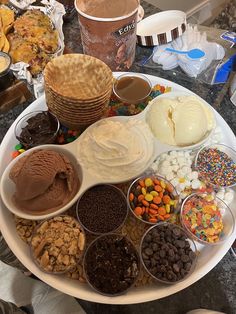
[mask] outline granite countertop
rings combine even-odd
[[[80,300],[79,301],[88,313],[109,314],[116,313],[130,313],[141,314],[145,313],[172,314],[182,314],[189,310],[196,308],[207,308],[222,311],[228,314],[232,314],[236,313],[235,287],[236,261],[229,252],[216,267],[200,280],[186,289],[172,296],[159,300],[137,305],[117,306],[113,306],[91,303]],[[230,101],[228,93],[229,83],[211,86],[200,82],[196,79],[192,79],[181,73],[176,71],[165,71],[156,68],[140,67],[138,62],[151,55],[151,49],[141,47],[137,47],[136,58],[135,62],[130,71],[141,72],[157,76],[173,81],[191,90],[207,101],[224,118],[236,135],[236,108]],[[78,20],[75,16],[72,21],[64,25],[65,42],[68,50],[72,52],[82,52]],[[8,112],[0,115],[0,143],[6,132],[12,123],[21,112],[26,108],[28,104],[24,104],[14,108]],[[161,11],[144,1],[141,1],[145,11],[146,16]]]

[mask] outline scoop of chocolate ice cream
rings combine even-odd
[[[20,159],[12,168],[9,177],[16,185],[16,191],[14,195],[14,201],[19,208],[30,213],[39,214],[43,211],[47,211],[51,212],[56,210],[63,206],[71,200],[78,190],[79,182],[75,169],[67,157],[54,151],[46,150],[36,150]]]

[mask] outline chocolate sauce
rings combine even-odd
[[[150,94],[151,88],[151,87],[148,82],[144,79],[140,77],[132,76],[126,76],[128,77],[123,77],[118,80],[114,87],[114,91],[117,97],[121,100],[128,103],[133,104],[144,101],[149,94]]]

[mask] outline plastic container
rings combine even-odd
[[[161,203],[155,205],[159,207],[164,207],[166,210],[166,215],[169,214],[169,217],[165,217],[164,221],[167,221],[171,219],[172,215],[177,213],[179,210],[179,196],[175,188],[174,187],[168,180],[161,176],[153,174],[152,172],[148,173],[147,171],[147,173],[138,178],[133,181],[128,190],[127,197],[127,202],[129,206],[130,211],[132,212],[135,217],[143,222],[151,225],[159,223],[163,221],[163,220],[153,212],[152,213],[147,215],[144,211],[142,215],[137,215],[135,212],[135,208],[143,206],[142,201],[140,203],[139,200],[136,206],[130,199],[130,193],[133,193],[135,196],[135,191],[137,188],[137,186],[140,186],[139,182],[141,181],[145,183],[145,179],[151,178],[152,181],[157,180],[164,183],[165,186],[168,186],[168,189],[172,192],[168,192],[168,195],[170,195],[172,201],[170,206],[170,210],[169,212],[167,204],[163,204],[163,200]],[[149,218],[152,218],[152,216],[157,217],[157,221],[155,222],[149,221]],[[150,204],[154,204],[154,200],[155,194],[152,201],[147,201],[149,203],[150,207],[156,207]],[[140,195],[143,195],[142,190],[140,190]],[[160,196],[158,191],[156,196]],[[145,190],[148,192],[149,187]],[[155,187],[151,190],[155,191]],[[146,202],[145,196],[144,195],[144,199]],[[152,192],[148,193],[146,194],[151,194]],[[158,211],[157,209],[157,213],[158,215]],[[138,198],[138,196],[135,197]]]
[[[0,51],[0,58],[3,62],[5,66],[2,66],[0,69],[0,92],[5,90],[6,89],[12,84],[13,80],[13,74],[10,68],[12,63],[12,60],[9,54]]]
[[[97,293],[108,296],[116,296],[124,294],[134,286],[138,278],[140,269],[140,260],[139,255],[135,247],[129,239],[124,236],[112,233],[102,235],[93,241],[88,247],[85,253],[84,258],[83,266],[86,280],[92,289],[94,289]],[[110,261],[115,260],[123,265],[125,259],[119,260],[119,255],[109,249],[109,245],[106,245],[106,249],[104,251],[104,247],[101,246],[101,240],[109,241],[108,240],[115,242],[116,239],[124,240],[124,243],[127,243],[133,254],[132,259],[134,263],[131,265],[129,265],[128,273],[133,273],[133,279],[128,286],[121,290],[114,293],[109,293],[104,291],[99,290],[89,277],[88,271],[87,267],[88,257],[91,251],[95,256],[96,243],[99,247],[99,258],[94,257],[94,266],[97,276],[102,273],[101,268],[103,266],[103,262],[101,263],[102,254],[107,251],[108,255],[108,260],[104,261],[106,269],[105,274],[103,271],[103,277],[101,281],[97,278],[96,279],[98,284],[100,284],[103,288],[110,281],[111,273],[118,273],[119,269],[116,267],[111,267]],[[131,261],[131,253],[128,249],[127,246],[124,253],[127,261]],[[122,279],[126,278],[127,274],[119,274],[119,278],[117,278],[117,282],[121,283]],[[115,280],[111,283],[114,289]],[[116,250],[118,248],[117,243],[115,245]]]
[[[50,274],[63,274],[73,270],[76,266],[78,264],[71,265],[71,266],[67,268],[66,267],[63,261],[61,262],[62,266],[67,269],[65,269],[62,271],[54,271],[46,270],[40,263],[37,259],[34,253],[35,253],[34,249],[33,248],[32,243],[35,238],[36,237],[39,230],[46,222],[50,223],[52,220],[54,224],[59,220],[55,220],[61,218],[63,219],[67,217],[70,218],[74,225],[75,225],[79,228],[81,233],[82,233],[83,242],[81,244],[84,248],[77,254],[81,253],[79,257],[73,256],[77,259],[77,263],[82,258],[85,248],[86,237],[83,229],[79,223],[76,219],[70,216],[66,215],[62,215],[60,216],[54,217],[50,219],[42,221],[39,225],[36,226],[32,234],[31,240],[30,243],[30,251],[31,257],[35,264],[44,272]],[[43,239],[39,245],[39,248],[42,244],[42,250],[47,244],[47,250],[49,253],[50,259],[55,259],[55,263],[58,259],[59,254],[53,255],[50,251],[50,242],[43,243]],[[42,231],[46,236],[47,227],[48,226],[44,226]],[[63,243],[69,242],[70,246],[72,244],[70,243],[71,239],[67,240],[62,239]],[[70,248],[68,250],[69,253],[66,255],[76,255],[74,254],[68,254],[71,253]],[[62,246],[57,246],[56,249],[58,249],[60,255],[60,247]],[[46,254],[45,256],[45,260],[47,258]],[[55,231],[55,227],[50,229],[54,229]],[[59,239],[61,238],[57,239],[55,240],[61,240]],[[64,233],[63,237],[66,234]],[[50,237],[50,234],[47,236]],[[66,224],[66,222],[63,223]]]
[[[113,92],[118,99],[119,101],[130,104],[134,104],[143,103],[145,102],[152,91],[152,85],[149,79],[144,75],[136,73],[127,73],[119,76],[115,81],[113,85]]]
[[[188,235],[184,229],[177,225],[165,222],[164,222],[154,226],[153,226],[146,231],[141,241],[140,247],[140,251],[141,261],[145,269],[152,278],[161,283],[168,284],[175,284],[180,282],[184,280],[192,274],[195,268],[197,260],[197,248],[194,242]],[[144,255],[146,248],[148,247],[143,248],[144,242],[150,235],[150,233],[152,233],[154,229],[159,231],[161,226],[162,227],[165,226],[171,229],[178,229],[185,238],[185,242],[186,240],[189,244],[189,247],[192,251],[193,253],[191,257],[189,257],[189,261],[185,263],[182,262],[184,269],[186,263],[190,263],[191,260],[191,267],[188,265],[189,268],[183,278],[173,281],[160,279],[152,272],[151,271],[149,266],[144,261]],[[164,267],[173,267],[173,265],[178,262],[176,261],[169,261],[168,259],[170,255],[169,251],[166,251],[166,256],[162,257],[166,259],[168,263],[169,264]],[[148,248],[151,248],[154,252],[154,246],[149,245]],[[177,254],[181,255],[180,251],[180,247],[175,255],[176,254]],[[164,244],[163,245],[168,244],[169,241],[164,241],[166,242],[161,242]],[[160,264],[160,259],[157,263],[157,266],[163,266],[158,264]],[[152,258],[156,259],[155,258],[155,253],[154,253]],[[160,251],[164,250],[162,248],[162,243]],[[161,241],[157,241],[158,245]],[[172,249],[173,247],[173,243],[171,247]],[[180,259],[182,258],[180,255]],[[155,252],[158,252],[158,248],[157,251]],[[172,272],[174,272],[173,269]]]
[[[45,144],[53,144],[56,142],[56,138],[60,128],[60,123],[57,117],[53,114],[48,111],[34,111],[27,114],[21,118],[18,122],[15,127],[15,136],[26,149],[30,148]],[[40,115],[38,114],[42,114],[42,119],[48,117],[50,125],[51,130],[45,129],[47,121],[46,120],[36,121],[33,126],[31,122],[35,116]],[[22,131],[25,132],[25,136],[22,139]],[[41,138],[38,135],[40,134]]]
[[[227,204],[222,200],[216,196],[212,194],[204,193],[193,193],[184,200],[181,207],[181,211],[180,215],[181,223],[186,232],[198,242],[204,245],[218,245],[228,240],[234,231],[235,227],[235,219],[233,214],[231,210]],[[223,228],[216,236],[215,242],[211,242],[214,238],[215,234],[213,234],[215,221],[216,222],[219,230],[222,228],[217,222],[222,222]],[[205,205],[204,216],[202,213],[202,202],[203,200]],[[193,216],[196,211],[196,216],[203,225],[197,226],[199,225],[198,220]],[[214,216],[210,215],[212,205],[214,206],[213,210]],[[194,206],[189,205],[191,201],[194,201]],[[198,213],[205,218],[198,217]],[[206,233],[209,239],[205,236]],[[192,208],[196,208],[193,211]],[[191,216],[188,215],[189,212]],[[211,217],[207,216],[209,214]],[[203,221],[206,219],[206,222]]]
[[[195,159],[194,166],[196,170],[199,174],[199,178],[203,180],[207,183],[211,185],[215,188],[227,188],[232,187],[236,185],[236,151],[230,147],[226,145],[222,144],[213,144],[202,147],[198,152]],[[218,156],[215,154],[210,156],[207,152],[213,151],[215,149],[218,151],[222,152],[221,161],[214,159]],[[230,160],[231,158],[231,163],[226,160],[228,154]],[[203,155],[204,159],[201,157]],[[228,178],[230,174],[230,179]]]
[[[106,1],[93,1],[93,6],[90,1],[80,0],[75,0],[75,7],[78,13],[81,37],[84,55],[85,54],[93,56],[103,61],[114,71],[121,71],[129,69],[131,67],[135,57],[136,39],[136,29],[138,16],[139,2],[138,0],[126,1],[118,2],[116,1],[111,4]],[[96,8],[96,5],[100,12],[102,10],[107,10],[107,14],[96,14],[95,10],[90,10]],[[116,12],[109,12],[110,7],[114,5],[117,2]],[[123,14],[122,6],[127,8]]]
[[[128,208],[125,195],[123,193],[120,189],[112,185],[106,184],[99,184],[101,185],[96,185],[90,188],[83,193],[79,199],[76,206],[76,214],[79,221],[83,228],[89,232],[93,234],[98,235],[110,233],[115,231],[121,227],[126,219],[128,214]],[[115,206],[110,206],[106,211],[105,207],[108,201],[109,203],[108,194],[104,202],[103,207],[100,207],[97,203],[94,197],[96,194],[98,202],[102,197],[99,191],[99,187],[105,191],[104,187],[107,188],[108,192],[114,190],[114,199],[120,198],[121,207],[119,207],[122,212],[120,221],[118,221],[119,217],[116,216],[118,208]],[[84,203],[84,197],[89,194],[87,193],[91,193],[90,196],[93,196],[93,203],[89,208],[83,209],[83,205],[81,206],[82,200]],[[88,216],[83,217],[80,208],[84,213],[88,212]],[[87,222],[91,222],[89,221],[93,221],[93,222],[93,226],[88,226]],[[110,223],[105,224],[106,214]],[[94,212],[99,210],[99,215],[94,213]],[[112,228],[112,224],[115,219],[114,225]],[[96,227],[94,223],[98,223]]]

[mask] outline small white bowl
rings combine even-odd
[[[64,212],[70,208],[77,200],[81,191],[81,188],[83,177],[82,169],[74,155],[69,151],[61,146],[51,144],[53,145],[46,145],[38,146],[34,148],[28,150],[22,154],[21,154],[10,163],[5,170],[2,176],[0,183],[0,193],[2,200],[5,205],[11,212],[19,217],[26,219],[33,220],[40,220],[49,218],[60,214]],[[55,211],[45,214],[34,215],[23,211],[18,208],[13,201],[13,196],[15,192],[15,184],[9,177],[10,172],[13,166],[18,162],[20,158],[32,153],[32,151],[40,149],[43,150],[51,150],[60,153],[64,155],[69,159],[77,173],[79,180],[80,185],[78,191],[75,195],[67,204]]]

